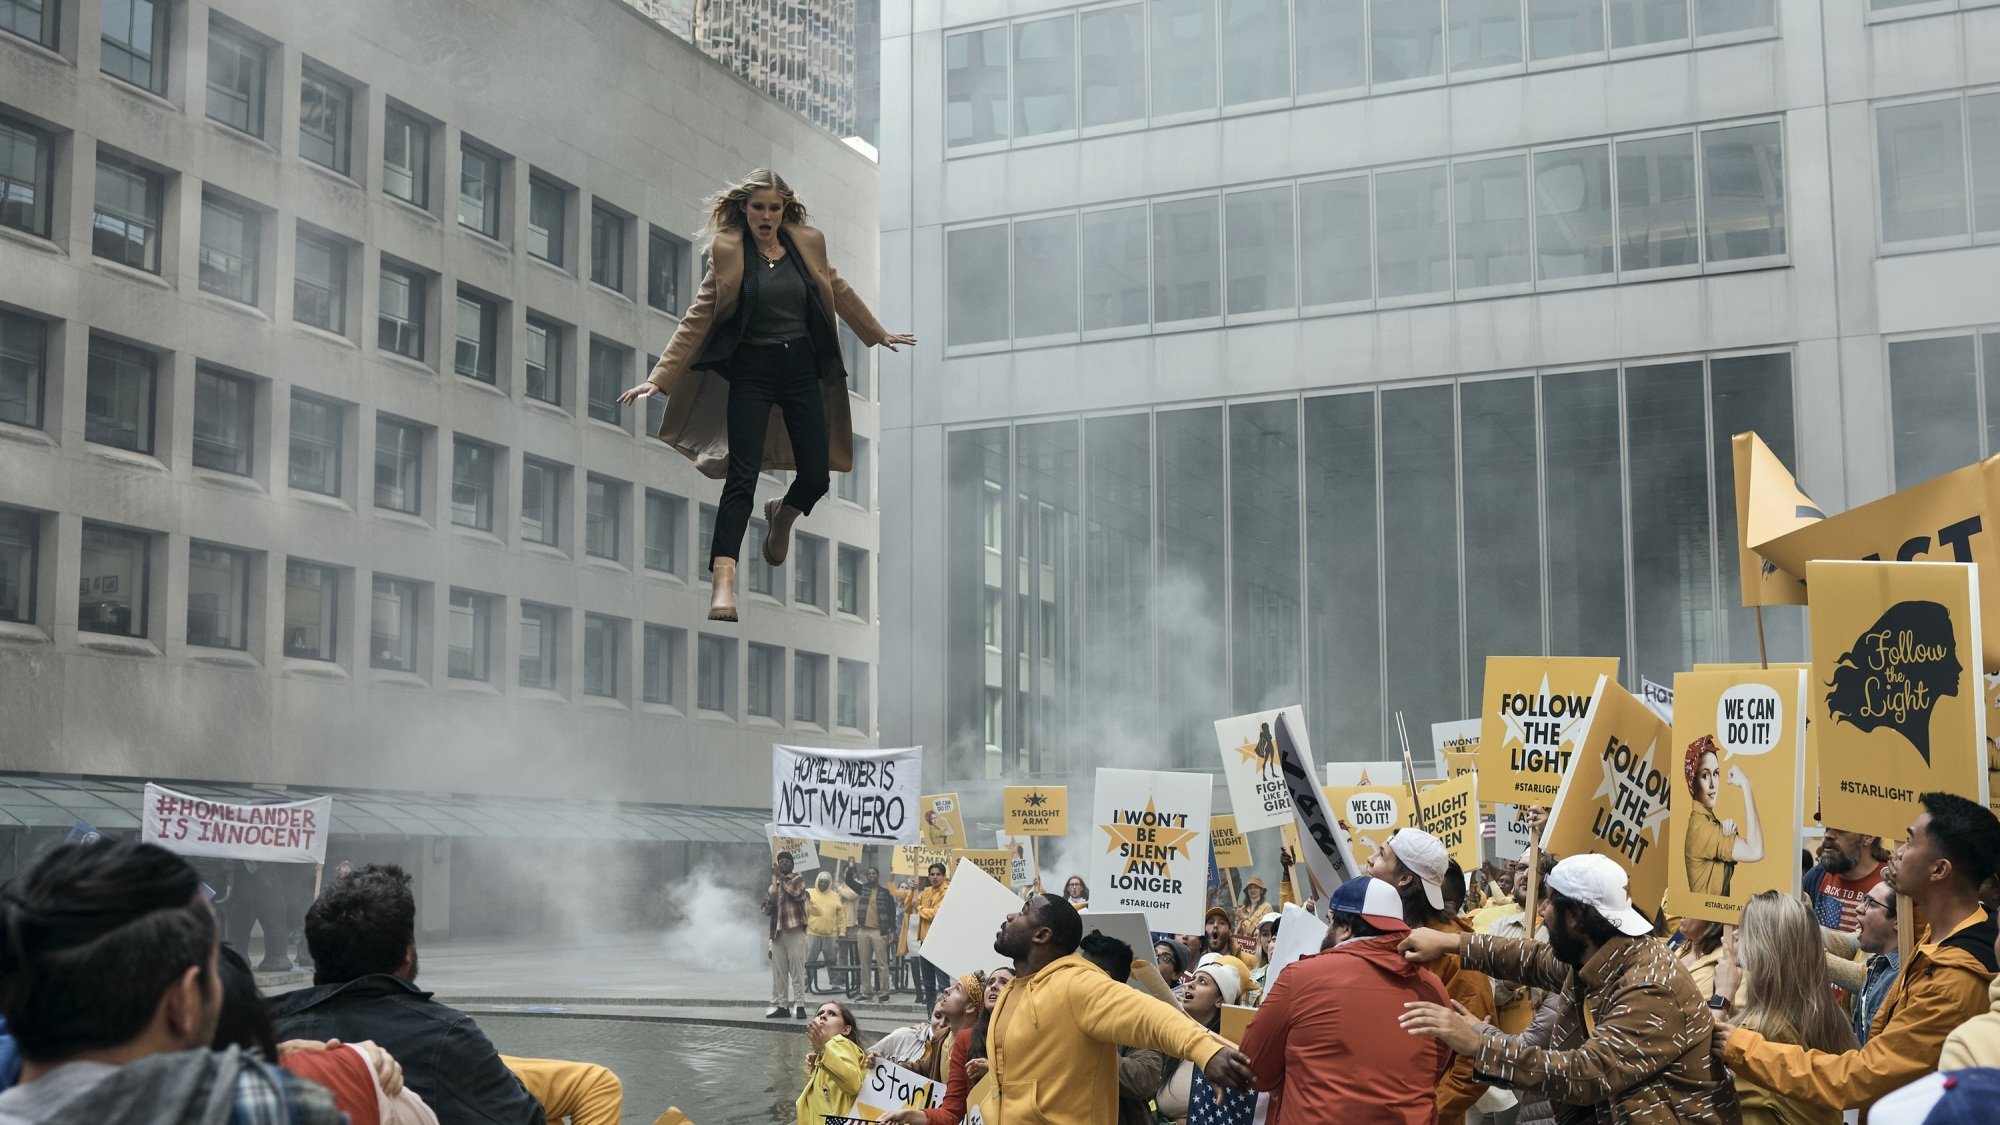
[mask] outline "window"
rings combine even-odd
[[[53,50],[58,46],[60,0],[0,0],[0,30],[16,35]]]
[[[1377,174],[1376,179],[1376,232],[1379,295],[1384,298],[1428,295],[1448,291],[1450,284],[1449,231],[1447,221],[1449,202],[1445,167],[1440,166]]]
[[[104,0],[101,10],[101,69],[105,73],[156,94],[165,94],[171,11],[171,3],[158,0]]]
[[[602,204],[593,203],[591,218],[591,256],[590,279],[597,284],[621,293],[625,292],[626,218]]]
[[[631,372],[633,353],[631,349],[593,336],[590,342],[590,367],[588,397],[588,413],[591,418],[615,424],[621,424],[618,396],[625,388]]]
[[[1454,75],[1501,66],[1518,66],[1522,60],[1520,0],[1448,0],[1447,32],[1450,52],[1450,69]]]
[[[851,729],[867,730],[869,671],[867,663],[841,659],[837,661],[836,718],[838,725]]]
[[[1604,10],[1602,0],[1528,0],[1528,35],[1531,59],[1538,61],[1602,53],[1605,48]]]
[[[419,620],[419,589],[414,581],[381,575],[374,577],[371,610],[371,667],[394,671],[415,672],[417,665],[417,635]]]
[[[1297,92],[1303,96],[1361,87],[1366,81],[1366,58],[1368,39],[1364,26],[1365,10],[1361,0],[1335,0],[1331,2],[1295,4],[1293,60],[1297,77]]]
[[[1613,49],[1663,43],[1685,39],[1689,36],[1690,0],[1610,0],[1609,40]]]
[[[842,545],[838,548],[836,584],[836,606],[840,612],[861,617],[864,613],[863,601],[866,582],[867,553],[859,548]]]
[[[1535,153],[1534,160],[1538,278],[1545,281],[1610,274],[1613,263],[1613,234],[1610,189],[1609,146],[1603,144]]]
[[[1301,184],[1299,190],[1302,273],[1301,304],[1308,307],[1322,306],[1369,300],[1373,294],[1369,176],[1363,175]]]
[[[44,392],[47,369],[47,323],[0,309],[0,422],[33,428],[42,427]]]
[[[36,581],[38,568],[40,516],[36,513],[19,509],[0,507],[0,621],[31,623],[36,617]]]
[[[827,656],[798,651],[793,658],[793,683],[792,720],[826,726],[825,699],[827,688]]]
[[[284,636],[284,653],[287,657],[324,661],[335,661],[338,617],[338,573],[334,568],[296,560],[287,560]]]
[[[499,453],[494,446],[459,435],[454,437],[452,504],[452,523],[492,532],[495,489],[495,473]]]
[[[50,201],[53,188],[53,141],[44,131],[11,118],[0,117],[0,224],[46,238],[50,233]],[[4,26],[6,0],[0,0],[0,26]]]
[[[1119,7],[1082,12],[1079,17],[1082,61],[1082,83],[1078,108],[1081,126],[1088,128],[1142,120],[1146,112],[1145,60],[1145,17],[1141,4],[1127,4]]]
[[[374,500],[377,507],[414,515],[422,515],[422,464],[424,429],[418,425],[378,413],[376,434]]]
[[[342,454],[344,443],[345,408],[336,402],[294,390],[291,396],[288,483],[291,488],[337,497],[342,491]]]
[[[500,233],[500,217],[503,204],[502,191],[502,158],[469,142],[461,145],[461,169],[458,211],[459,224],[496,240]]]
[[[529,398],[560,406],[562,402],[562,352],[563,330],[560,326],[531,315],[526,320],[524,389]]]
[[[746,528],[744,576],[746,592],[777,599],[779,590],[775,569],[769,566],[762,557],[764,544],[768,534],[768,528],[762,519],[753,517]]]
[[[1775,0],[1698,0],[1696,11],[1696,32],[1703,36],[1756,30],[1775,26]]]
[[[793,568],[793,596],[797,604],[825,608],[825,581],[827,541],[819,537],[795,532],[789,561]]]
[[[255,381],[198,365],[195,376],[195,399],[193,441],[193,462],[199,467],[240,476],[250,476],[254,451],[255,409]]]
[[[746,710],[749,715],[774,719],[778,717],[780,704],[780,687],[784,663],[784,649],[752,642],[747,647]]]
[[[567,190],[538,176],[530,178],[527,249],[530,254],[557,266],[565,266],[565,245]]]
[[[1069,131],[1076,128],[1076,74],[1074,17],[1064,15],[1014,24],[1014,136],[1025,137]]]
[[[1151,109],[1155,116],[1210,109],[1217,105],[1216,38],[1214,0],[1151,0],[1152,32]]]
[[[491,622],[495,598],[491,596],[454,588],[450,593],[448,652],[448,677],[485,682],[491,681]]]
[[[557,691],[557,659],[562,611],[554,607],[523,601],[520,610],[520,648],[519,681],[521,687]]]
[[[862,343],[854,332],[843,322],[839,322],[837,331],[844,370],[847,376],[850,393],[864,400],[869,400],[872,395],[872,373],[873,361],[870,348]],[[649,425],[649,429],[657,433],[657,426]]]
[[[622,666],[623,622],[596,614],[585,614],[584,695],[617,699],[620,694]]]
[[[348,252],[346,246],[335,238],[313,232],[300,223],[297,238],[293,303],[293,317],[297,321],[337,335],[346,334],[345,318]]]
[[[83,631],[139,638],[148,637],[151,534],[87,520],[83,522],[79,585],[78,628]]]
[[[870,488],[870,444],[866,438],[857,435],[853,436],[853,467],[849,472],[835,475],[837,494],[840,499],[866,508],[871,506],[872,494]]]
[[[1956,97],[1948,100],[1882,107],[1877,111],[1878,169],[1880,180],[1882,242],[1886,243],[1928,240],[1968,234],[1968,225],[1962,104]]]
[[[1692,134],[1684,134],[1619,141],[1616,145],[1618,180],[1621,269],[1627,272],[1696,265],[1699,258],[1694,140]]]
[[[735,642],[727,638],[702,634],[698,638],[697,665],[697,707],[702,710],[727,713],[732,711],[731,689],[734,669]]]
[[[1007,30],[1002,26],[945,36],[946,70],[946,136],[948,146],[974,145],[1007,139],[1008,131]]]
[[[460,287],[457,300],[457,330],[454,354],[454,369],[459,375],[489,384],[497,382],[497,346],[499,307],[497,302]]]
[[[521,532],[525,541],[559,548],[564,474],[563,467],[530,457],[524,458],[521,513]]]
[[[262,138],[264,131],[265,49],[261,44],[224,26],[211,15],[209,30],[209,39],[206,112],[208,117],[252,136]]]
[[[699,505],[698,515],[699,521],[699,543],[713,548],[715,523],[717,518],[717,506],[704,503]],[[708,566],[698,568],[700,581],[709,582],[713,559],[711,555]]]
[[[199,259],[199,283],[202,290],[253,307],[257,303],[258,265],[261,219],[254,211],[205,192],[203,196]]]
[[[1770,122],[1702,131],[1701,139],[1708,260],[1714,262],[1771,257],[1786,254],[1786,220],[1780,123]]]
[[[1156,323],[1217,317],[1221,312],[1221,254],[1219,201],[1214,195],[1152,203],[1154,282],[1154,318]]]
[[[1980,360],[1997,358],[1991,344],[2000,341],[2000,334],[1984,334],[1989,345],[1983,358],[1976,337],[1970,334],[1889,342],[1888,349],[1895,488],[1908,488],[1981,459],[1984,422],[1979,409],[1982,390],[1986,391],[1988,413],[2000,408],[2000,386],[1986,381],[2000,378],[2000,371],[1989,370],[1985,380],[1981,379]]]
[[[1524,285],[1531,281],[1530,262],[1527,161],[1519,155],[1456,163],[1453,168],[1456,251],[1456,286],[1459,292],[1494,287]]]
[[[89,347],[85,412],[86,440],[149,455],[154,451],[154,412],[157,358],[153,353],[93,335]]]
[[[947,292],[949,312],[949,344],[958,345],[1004,341],[1008,336],[1008,272],[1007,268],[1008,226],[1004,223],[952,230],[946,232],[948,265]]]
[[[164,188],[160,175],[107,154],[100,147],[96,173],[92,245],[95,256],[149,272],[159,273],[159,234]]]
[[[681,571],[681,554],[688,503],[681,497],[649,489],[645,493],[646,512],[644,566],[648,569],[677,574]]]
[[[391,107],[385,115],[383,189],[387,193],[428,211],[430,126],[407,112]]]
[[[586,474],[586,520],[585,551],[587,555],[622,562],[623,520],[627,484],[594,474]]]
[[[654,308],[678,317],[689,303],[690,296],[687,292],[690,255],[691,251],[688,243],[657,227],[651,227],[649,237],[648,262],[648,302]]]
[[[1286,54],[1291,32],[1287,0],[1222,0],[1220,17],[1222,57],[1221,78],[1223,104],[1228,107],[1288,97],[1290,93],[1290,70],[1281,62],[1272,64]]]
[[[679,687],[685,640],[684,630],[648,623],[643,631],[642,696],[643,702],[676,707],[680,705]]]
[[[1226,283],[1226,309],[1231,315],[1292,309],[1296,304],[1293,187],[1286,185],[1227,194],[1225,212],[1227,278]]]
[[[1404,0],[1369,0],[1369,21],[1374,80],[1377,84],[1440,77],[1443,70],[1443,29],[1439,7],[1436,3],[1409,3]]]
[[[1073,335],[1078,329],[1078,283],[1077,224],[1075,215],[1061,215],[1044,218],[1018,220],[1013,223],[1015,337],[1024,338]]]
[[[196,541],[190,543],[186,636],[189,645],[239,650],[247,649],[251,557],[248,552]]]
[[[393,263],[384,257],[380,274],[378,333],[378,348],[419,361],[424,359],[424,330],[426,291],[426,277],[415,268]]]
[[[1149,323],[1149,240],[1146,205],[1140,204],[1084,213],[1080,221],[1082,310],[1081,327],[1084,331],[1129,328]]]
[[[342,175],[349,175],[352,122],[353,91],[348,85],[309,63],[304,67],[301,84],[300,131],[300,156]]]

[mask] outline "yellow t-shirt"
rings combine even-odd
[[[1688,820],[1685,841],[1685,856],[1690,891],[1699,894],[1720,895],[1733,854],[1733,842],[1723,831],[1721,824],[1710,809],[1697,805]]]

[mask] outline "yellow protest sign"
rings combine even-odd
[[[1573,750],[1575,733],[1587,726],[1597,677],[1616,678],[1617,658],[1579,657],[1487,657],[1477,769],[1479,801],[1547,806],[1553,801]]]
[[[922,796],[918,804],[922,810],[920,840],[924,846],[950,849],[963,848],[968,842],[958,796],[952,793]]]
[[[863,858],[863,845],[857,842],[816,841],[817,849],[822,860],[858,862]]]
[[[1347,824],[1356,861],[1361,863],[1385,845],[1390,834],[1398,828],[1414,825],[1414,809],[1409,788],[1397,779],[1382,784],[1347,786],[1325,786],[1322,791],[1334,816]]]
[[[1882,560],[1971,563],[1976,565],[1982,615],[2000,612],[2000,536],[1987,531],[2000,516],[2000,456],[1954,471],[1841,514],[1821,520],[1767,542],[1751,544],[1762,557],[1788,573],[1811,580],[1806,568],[1813,562],[1831,560]],[[1965,659],[1968,667],[2000,669],[2000,622],[1983,622],[1981,660]]]
[[[1218,868],[1233,869],[1251,866],[1253,862],[1251,851],[1246,837],[1237,828],[1234,815],[1219,815],[1211,818],[1211,841]]]
[[[1805,833],[1822,832],[1823,826],[1819,813],[1819,755],[1817,745],[1818,725],[1810,721],[1810,707],[1805,725],[1805,749],[1802,770],[1802,795],[1799,826]],[[1754,663],[1717,663],[1695,664],[1690,671],[1697,673],[1728,671],[1761,670],[1765,666]],[[1811,666],[1807,663],[1776,663],[1768,666],[1771,671],[1800,671],[1810,673]]]
[[[1733,435],[1732,446],[1740,589],[1743,606],[1806,604],[1807,598],[1803,578],[1770,566],[1753,549],[1753,545],[1765,543],[1825,518],[1823,512],[1799,489],[1793,476],[1757,434],[1748,432]]]
[[[1418,824],[1426,831],[1440,840],[1465,872],[1472,872],[1480,866],[1482,847],[1480,815],[1474,796],[1477,775],[1465,774],[1448,780],[1437,782],[1420,791]]]
[[[1987,709],[1986,726],[1987,733],[1986,744],[1989,807],[2000,816],[2000,673],[1984,677]]]
[[[1443,756],[1443,767],[1447,780],[1476,773],[1478,764],[1478,751],[1476,746],[1469,752],[1446,752]]]
[[[1062,785],[1049,786],[1007,786],[1003,788],[1003,810],[1007,833],[1020,836],[1067,836],[1067,787]]]
[[[1894,839],[1905,837],[1921,793],[1942,789],[1986,803],[1989,795],[1985,729],[1986,708],[1977,655],[1981,650],[1980,595],[1973,566],[1957,563],[1814,562],[1807,566],[1814,683],[1812,719],[1819,728],[1822,815],[1827,826]]]
[[[990,849],[954,849],[951,853],[952,861],[949,867],[955,867],[958,859],[968,860],[1003,886],[1010,886],[1010,866],[1013,854],[1006,848]]]
[[[951,852],[947,849],[918,846],[896,846],[892,858],[892,875],[919,877],[926,873],[932,863],[943,864],[948,872],[952,866]]]
[[[1809,710],[1807,672],[1796,667],[1788,669],[1695,672],[1676,675],[1673,747],[1679,755],[1671,818],[1676,846],[1669,850],[1668,913],[1736,924],[1747,899],[1768,889],[1790,893],[1798,887],[1798,824],[1801,818],[1806,716]]]
[[[1652,916],[1661,905],[1668,877],[1668,821],[1672,791],[1670,731],[1644,703],[1605,676],[1598,683],[1582,741],[1572,754],[1545,831],[1544,844],[1549,851],[1563,857],[1592,852],[1610,857],[1627,871],[1632,901],[1641,913]]]

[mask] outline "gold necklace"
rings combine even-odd
[[[783,259],[782,253],[775,258],[765,254],[761,247],[754,247],[756,251],[765,262],[767,269],[774,269],[778,262]]]

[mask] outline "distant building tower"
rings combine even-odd
[[[879,111],[879,0],[689,0],[627,0],[636,7],[739,74],[768,95],[839,137],[860,136],[874,144]],[[867,79],[866,112],[858,112],[857,92],[860,76]]]

